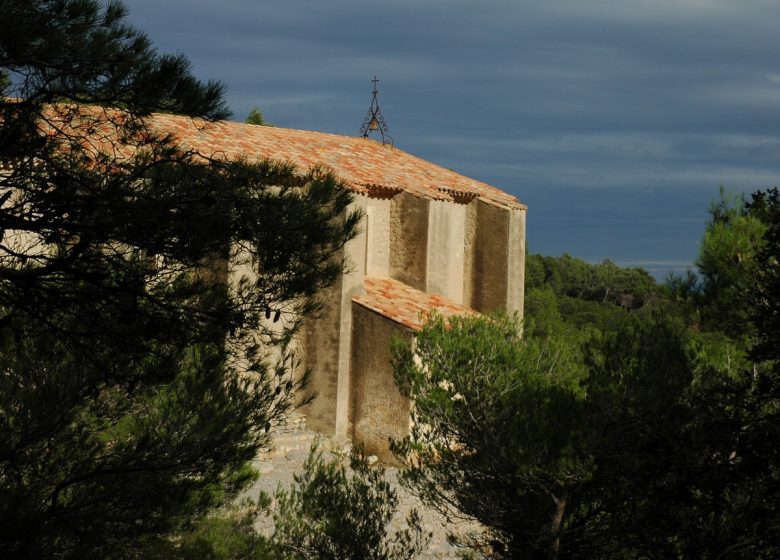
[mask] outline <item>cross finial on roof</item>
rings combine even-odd
[[[372,100],[368,111],[361,128],[360,132],[363,138],[368,138],[371,132],[375,131],[379,131],[383,144],[392,146],[393,142],[391,137],[387,134],[388,128],[378,104],[378,93],[377,84],[380,80],[374,75],[373,81]]]

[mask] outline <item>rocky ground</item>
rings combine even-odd
[[[280,486],[285,488],[293,484],[293,475],[301,470],[314,440],[318,438],[320,448],[328,452],[349,453],[349,443],[332,440],[305,429],[305,418],[298,416],[292,418],[285,424],[272,429],[274,449],[259,456],[255,461],[254,466],[260,473],[260,477],[248,494],[255,499],[261,491],[271,494]],[[387,477],[394,485],[399,497],[399,507],[390,529],[401,527],[409,511],[415,507],[421,515],[424,530],[433,534],[427,548],[419,558],[425,560],[459,558],[459,549],[450,543],[447,538],[450,533],[476,530],[477,526],[471,523],[457,522],[449,522],[439,513],[423,506],[418,500],[395,482],[398,472],[395,467],[385,467]],[[260,524],[257,529],[265,532],[271,529]]]

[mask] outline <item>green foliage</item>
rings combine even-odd
[[[664,307],[665,314],[629,330],[605,331],[588,352],[589,379],[587,389],[594,411],[607,411],[603,443],[610,443],[606,450],[597,450],[599,470],[607,482],[595,492],[600,514],[598,525],[583,532],[598,543],[601,556],[609,549],[616,558],[628,555],[692,558],[773,558],[777,553],[780,518],[776,505],[780,496],[780,463],[776,445],[780,395],[776,362],[767,361],[778,346],[777,333],[765,319],[770,299],[761,296],[772,292],[772,234],[778,219],[775,189],[754,195],[752,204],[744,205],[744,198],[721,191],[720,199],[712,207],[698,262],[701,281],[691,276],[675,289],[682,312],[670,304]],[[603,402],[595,388],[605,386],[603,379],[631,380],[633,371],[641,374],[631,388],[609,392],[615,400]],[[575,550],[583,551],[583,544],[576,543]],[[615,539],[610,545],[602,536]]]
[[[240,507],[204,519],[191,531],[183,535],[180,547],[165,549],[170,557],[200,560],[230,560],[234,559],[257,560],[273,559],[286,560],[397,560],[411,559],[419,554],[429,537],[423,534],[418,513],[414,509],[406,518],[406,527],[392,534],[388,533],[388,525],[396,511],[398,500],[396,493],[386,479],[384,470],[379,467],[369,467],[362,455],[351,456],[348,469],[343,458],[335,457],[327,462],[314,444],[302,472],[294,477],[295,482],[289,490],[278,489],[274,497],[275,508],[270,509],[271,499],[249,508],[246,503]],[[252,528],[257,516],[272,516],[274,531],[270,537],[263,536]]]
[[[762,246],[756,254],[756,276],[751,301],[755,314],[754,318],[758,331],[758,342],[752,350],[755,358],[773,360],[780,362],[780,304],[780,191],[776,188],[754,193],[748,207],[750,213],[766,225]]]
[[[317,169],[304,173],[274,162],[208,161],[152,132],[145,117],[153,111],[178,112],[195,117],[218,118],[226,115],[221,84],[196,81],[184,56],[157,55],[144,34],[126,24],[123,6],[87,0],[8,0],[0,3],[6,22],[0,41],[0,70],[13,78],[8,93],[22,100],[0,99],[0,160],[12,170],[0,176],[0,466],[0,549],[13,558],[137,558],[191,525],[212,508],[229,501],[252,479],[243,467],[269,439],[264,426],[287,411],[301,382],[288,343],[305,315],[317,309],[316,292],[341,274],[340,248],[354,234],[359,215],[348,213],[351,197],[335,177]],[[227,262],[252,266],[258,274],[227,283]],[[94,150],[90,142],[98,130],[107,134],[113,149]],[[263,325],[268,310],[284,310],[284,320],[272,328]],[[52,133],[40,134],[44,121]]]
[[[628,317],[613,330],[599,333],[586,344],[586,363],[590,373],[586,384],[589,422],[594,428],[591,451],[598,474],[580,490],[580,503],[574,503],[567,527],[569,534],[562,547],[568,557],[646,557],[657,553],[661,557],[681,557],[680,540],[691,538],[708,528],[702,526],[694,530],[688,523],[681,527],[679,513],[689,506],[691,488],[687,487],[695,465],[690,465],[696,443],[687,430],[693,414],[689,407],[693,374],[686,351],[687,343],[683,325],[656,313]]]
[[[492,530],[489,540],[475,545],[513,555],[545,551],[555,545],[561,527],[554,517],[573,487],[592,476],[591,460],[580,452],[584,427],[581,423],[585,394],[582,384],[585,374],[578,348],[564,337],[534,335],[528,327],[521,339],[517,323],[505,317],[485,318],[456,317],[446,322],[440,317],[430,320],[416,338],[415,352],[399,343],[394,348],[397,379],[402,390],[414,400],[414,424],[409,438],[395,444],[396,451],[410,462],[403,479],[429,503],[453,509],[478,519]]]
[[[626,310],[614,304],[580,299],[568,296],[556,296],[550,287],[532,289],[526,293],[525,311],[527,321],[533,322],[536,328],[534,332],[541,334],[551,327],[558,330],[549,332],[560,332],[567,331],[574,334],[579,331],[583,333],[591,329],[607,330],[613,325],[619,322],[626,314]],[[548,322],[553,322],[549,327],[545,326]]]
[[[707,225],[696,264],[702,279],[702,309],[705,326],[714,330],[721,330],[733,337],[742,336],[752,337],[754,333],[751,328],[753,311],[751,303],[751,293],[759,267],[756,255],[761,249],[766,224],[748,211],[743,197],[729,194],[721,187],[720,198],[710,209],[710,219]]]
[[[525,293],[525,300],[524,311],[526,318],[526,323],[531,325],[533,332],[539,336],[551,336],[560,332],[566,329],[563,316],[560,311],[558,299],[551,288],[548,287],[544,288],[534,288]]]
[[[273,514],[275,532],[272,539],[290,560],[372,560],[411,559],[421,551],[430,536],[423,533],[419,516],[414,509],[407,517],[407,527],[392,534],[388,534],[388,525],[398,505],[398,498],[395,491],[385,479],[383,469],[370,467],[362,456],[356,455],[351,458],[348,471],[345,464],[339,459],[324,461],[321,453],[313,447],[302,473],[295,476],[295,484],[289,492],[281,491],[277,493],[278,510]]]
[[[262,112],[258,106],[253,106],[250,110],[248,117],[243,121],[248,124],[263,126],[273,126],[272,124],[265,121],[264,117]]]
[[[203,84],[197,81],[190,72],[190,63],[184,55],[157,54],[145,34],[125,22],[127,11],[120,2],[103,3],[96,0],[1,0],[0,7],[4,16],[4,31],[0,40],[0,68],[10,73],[15,84],[10,94],[25,100],[27,105],[64,101],[79,103],[96,103],[127,108],[134,113],[148,114],[152,110],[196,115],[212,119],[224,118],[230,114],[223,100],[224,85],[213,81]]]
[[[181,560],[281,560],[285,558],[282,551],[269,540],[254,529],[253,522],[258,512],[257,508],[245,506],[206,517],[199,522],[193,530],[183,535],[178,546],[171,543],[157,550],[157,556],[161,559],[183,558]]]
[[[499,558],[773,558],[780,543],[780,518],[776,506],[780,497],[780,463],[776,443],[780,397],[776,363],[752,361],[742,335],[702,329],[671,301],[630,314],[613,305],[556,296],[553,290],[536,288],[527,292],[527,319],[522,340],[507,319],[463,318],[430,321],[417,338],[415,350],[396,345],[396,373],[400,388],[415,401],[415,423],[410,437],[394,445],[398,455],[409,462],[404,481],[427,502],[456,514],[476,518],[489,529],[486,539],[469,543],[483,556]],[[584,319],[586,307],[592,307],[594,319]],[[767,339],[777,345],[776,334],[767,333]]]
[[[590,264],[566,254],[559,257],[551,257],[531,254],[526,257],[526,290],[544,287],[551,288],[557,296],[565,296],[582,300],[616,304],[628,309],[637,309],[654,296],[659,290],[653,278],[641,268],[621,268],[608,260],[596,265]]]

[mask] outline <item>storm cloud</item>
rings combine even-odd
[[[708,206],[720,184],[745,192],[776,185],[780,161],[780,33],[780,2],[766,0],[550,0],[543,2],[488,0],[330,0],[251,1],[125,0],[132,22],[147,32],[160,51],[186,53],[199,77],[221,79],[228,87],[227,101],[241,121],[253,105],[260,105],[267,120],[279,126],[356,135],[369,104],[372,76],[379,76],[380,104],[397,147],[511,192],[529,205],[528,236],[530,251],[546,254],[569,253],[595,262],[607,257],[624,264],[643,265],[661,277],[666,270],[686,267],[695,257]]]

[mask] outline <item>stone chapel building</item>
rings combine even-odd
[[[360,233],[343,248],[348,267],[339,280],[322,295],[326,304],[320,316],[305,323],[298,349],[312,376],[308,390],[318,395],[304,410],[310,429],[363,443],[367,452],[387,456],[389,437],[405,434],[409,427],[410,404],[395,388],[390,360],[390,339],[394,334],[411,340],[421,327],[424,315],[434,309],[444,315],[490,311],[500,308],[523,315],[526,206],[505,192],[394,148],[365,138],[229,122],[197,123],[182,116],[154,115],[155,125],[201,153],[229,158],[288,160],[303,169],[320,164],[330,167],[355,194],[354,205],[364,211]]]

